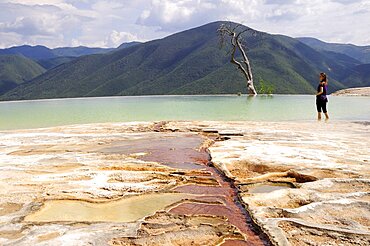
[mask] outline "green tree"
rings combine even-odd
[[[267,94],[269,95],[273,94],[274,90],[274,88],[273,84],[269,82],[264,80],[265,79],[260,78],[259,81],[259,85],[257,91],[260,94]]]

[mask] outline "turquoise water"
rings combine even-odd
[[[145,121],[172,120],[212,120],[233,121],[240,120],[273,121],[316,120],[315,96],[309,95],[282,95],[250,97],[244,96],[224,95],[226,96],[155,96],[121,97],[81,98],[26,101],[0,102],[0,130],[13,129],[33,128],[83,123]],[[370,97],[341,97],[329,96],[328,111],[332,120],[353,120],[370,121]]]

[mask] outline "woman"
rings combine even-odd
[[[328,82],[326,74],[322,72],[321,74],[320,72],[320,82],[317,89],[316,98],[316,105],[318,113],[318,120],[321,120],[321,112],[325,112],[324,113],[327,121],[329,119],[329,115],[328,115],[326,106],[328,101],[327,96],[327,86]]]

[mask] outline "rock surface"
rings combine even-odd
[[[206,148],[212,141],[196,133],[186,132],[163,132],[161,124],[143,123],[129,123],[125,124],[99,124],[0,132],[0,245],[185,245],[215,245],[236,242],[240,245],[264,245],[269,244],[247,223],[248,217],[243,208],[237,200],[237,190],[218,173],[216,169],[208,166],[209,158]]]
[[[370,181],[369,124],[365,122],[327,122],[177,122],[145,123],[115,123],[80,125],[28,130],[6,131],[0,133],[0,245],[227,245],[268,245],[270,241],[263,238],[266,234],[274,245],[370,245]],[[101,222],[96,214],[93,221],[65,216],[42,221],[35,220],[31,215],[43,212],[47,204],[57,201],[60,207],[67,200],[90,207],[99,207],[137,198],[144,200],[148,214],[139,213],[134,221],[126,220],[108,220],[102,211]],[[156,196],[161,194],[168,200],[154,206]],[[251,218],[246,214],[239,201],[243,203]],[[255,232],[259,227],[264,233]],[[136,213],[136,204],[131,212]]]
[[[229,177],[235,180],[235,184],[239,187],[239,192],[251,215],[269,236],[273,243],[279,245],[370,245],[370,239],[370,137],[368,122],[351,123],[347,122],[304,122],[294,123],[286,122],[282,123],[266,122],[214,122],[204,123],[191,125],[198,129],[210,126],[221,135],[226,136],[223,132],[233,130],[233,134],[229,136],[227,141],[218,141],[209,148],[213,163]],[[180,126],[178,122],[173,127],[181,130],[189,128],[186,124]],[[270,189],[273,185],[282,187],[279,189]],[[252,191],[257,187],[263,187],[257,192]],[[240,136],[235,136],[236,131]]]
[[[370,87],[362,87],[358,88],[350,88],[337,91],[331,94],[331,95],[338,96],[370,96]]]

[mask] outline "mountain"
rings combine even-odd
[[[52,49],[53,52],[56,56],[61,57],[77,57],[85,55],[98,54],[104,54],[112,51],[126,48],[134,46],[138,44],[140,44],[140,42],[132,41],[134,42],[128,42],[122,43],[119,47],[115,48],[92,48],[83,46],[75,47],[64,47]]]
[[[209,24],[172,35],[162,39],[155,40],[103,54],[97,54],[80,57],[49,70],[40,76],[18,87],[2,96],[0,100],[96,96],[172,94],[214,94],[246,92],[245,80],[235,66],[230,64],[228,50],[219,48],[217,29],[224,22],[215,22]],[[352,68],[362,63],[352,58],[341,54],[320,52],[293,38],[281,35],[273,35],[243,27],[248,29],[244,36],[255,77],[255,85],[259,87],[259,77],[269,83],[275,88],[273,93],[314,93],[318,78],[318,74],[322,71],[327,73],[330,79],[329,92],[349,87],[340,80],[343,75],[349,73]]]
[[[52,50],[44,46],[39,46],[41,45],[35,46],[24,45],[22,46],[17,46],[5,49],[0,49],[0,55],[12,55],[10,54],[22,55],[33,60],[49,59],[57,57],[56,56]]]
[[[115,49],[113,48],[92,48],[81,46],[77,47],[64,47],[52,49],[52,51],[56,56],[61,57],[77,57],[85,55],[97,54],[101,54],[110,52],[111,51]]]
[[[123,43],[116,49],[122,49],[134,46],[141,43],[142,42],[132,41],[134,42],[129,42]]]
[[[350,70],[352,71],[342,79],[344,83],[345,83],[350,87],[362,87],[369,86],[370,84],[370,64],[363,64],[356,66]]]
[[[335,78],[339,80],[340,81],[342,81],[343,77],[347,76],[348,74],[352,72],[352,70],[355,66],[363,64],[361,62],[355,59],[344,54],[334,52],[330,51],[321,51],[320,53],[324,56],[331,60],[335,61],[338,67],[333,71],[332,69],[332,74],[334,73]],[[350,86],[347,83],[346,86]]]
[[[123,43],[117,48],[94,48],[82,46],[76,47],[62,47],[51,49],[47,47],[39,45],[35,46],[26,45],[10,47],[11,48],[0,49],[0,55],[7,54],[7,55],[11,54],[15,54],[22,55],[31,59],[36,60],[44,60],[51,59],[57,57],[77,57],[85,55],[98,54],[102,54],[110,52],[116,49],[121,49],[130,47],[141,43],[139,42],[126,42],[128,43]]]
[[[0,55],[20,55],[26,57],[35,61],[41,65],[44,68],[48,70],[59,65],[70,61],[77,57],[85,55],[106,53],[111,51],[115,49],[94,48],[84,47],[83,46],[77,47],[67,47],[51,49],[44,46],[34,46],[24,45],[22,46],[17,46],[9,48],[4,49],[0,49]]]
[[[63,56],[61,57],[54,57],[54,58],[38,60],[37,63],[41,65],[41,66],[47,70],[51,69],[52,68],[56,67],[64,63],[67,63],[75,59],[76,59],[76,57],[70,56]]]
[[[344,54],[364,63],[370,63],[370,46],[358,46],[350,44],[346,44],[328,43],[322,41],[314,38],[304,37],[300,38],[297,38],[298,40],[315,49],[319,51],[330,51],[338,53]]]
[[[72,60],[76,57],[87,55],[96,54],[102,54],[140,44],[140,42],[129,42],[127,43],[123,43],[117,48],[92,48],[83,46],[75,47],[63,47],[51,49],[44,46],[31,46],[27,45],[17,46],[9,48],[4,49],[0,49],[0,55],[22,55],[33,60],[38,62],[42,66],[47,69],[55,67],[63,63],[68,62]]]
[[[23,56],[17,55],[0,55],[0,95],[1,95],[14,88],[20,84],[26,81],[30,80],[43,73],[45,69],[35,62]]]

